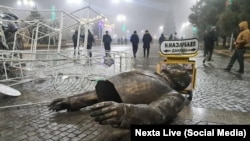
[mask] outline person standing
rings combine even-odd
[[[173,35],[173,40],[178,40],[177,33],[176,31]]]
[[[208,34],[207,29],[204,34],[203,40],[204,44],[204,50],[203,54],[204,58],[207,56],[208,44],[208,36],[207,38]],[[205,63],[204,61],[205,59],[202,61]]]
[[[150,49],[150,44],[152,41],[152,37],[150,33],[149,34],[148,30],[146,30],[144,35],[143,36],[143,40],[142,38],[143,44],[143,48],[144,58],[147,57],[148,58],[149,57]]]
[[[131,35],[130,40],[131,44],[132,43],[133,54],[134,58],[136,58],[136,54],[138,49],[139,39],[139,35],[138,37],[137,31],[133,31],[135,32]]]
[[[205,57],[203,61],[204,64],[207,59],[207,61],[211,61],[214,48],[214,45],[217,40],[216,33],[215,34],[216,29],[215,27],[211,27],[210,31],[206,34],[205,33],[204,40],[205,47],[204,50],[205,48],[204,53],[204,57]]]
[[[160,46],[161,46],[162,42],[167,40],[166,39],[166,38],[164,34],[162,33],[158,41]]]
[[[170,34],[168,41],[169,40],[174,40],[173,34]]]
[[[233,55],[232,55],[229,63],[226,68],[223,69],[226,71],[230,71],[234,64],[237,59],[239,63],[239,70],[235,71],[241,74],[244,73],[244,54],[246,50],[246,44],[250,42],[250,33],[247,21],[243,21],[239,23],[240,32],[237,37],[235,42],[234,43],[235,49]]]
[[[108,30],[107,32],[106,30],[105,35],[103,35],[103,40],[105,51],[105,56],[110,56],[111,44],[112,40],[111,35],[110,37]]]
[[[89,57],[92,57],[92,51],[91,51],[93,43],[95,42],[94,37],[90,30],[88,30],[87,43],[87,48]],[[85,36],[83,36],[83,41],[84,43]]]
[[[74,49],[74,55],[75,55],[78,41],[78,30],[75,30],[74,35],[73,33],[72,38]],[[79,52],[78,51],[78,53],[79,53]]]

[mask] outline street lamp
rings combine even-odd
[[[118,33],[121,33],[121,37],[122,35],[121,40],[122,45],[124,40],[123,41],[124,37],[124,35],[125,37],[127,33],[125,33],[126,31],[126,26],[124,22],[126,21],[126,16],[122,14],[119,14],[117,17],[117,21],[118,21],[120,26],[118,27],[120,28],[122,28],[118,30]]]
[[[134,0],[112,0],[113,3],[120,3],[121,1],[128,2],[132,2]]]
[[[35,5],[35,4],[34,0],[18,0],[17,3],[17,5],[21,6],[21,5],[34,7]]]
[[[23,4],[22,3],[21,0],[18,0],[17,3],[19,6]]]
[[[163,32],[164,26],[161,25],[159,28],[161,34]]]
[[[29,1],[29,5],[32,7],[35,6],[35,2],[31,0]]]
[[[82,2],[82,0],[67,0],[67,3],[72,4],[81,4]]]
[[[180,32],[180,35],[184,38],[196,38],[198,34],[197,35],[198,31],[197,27],[193,25],[189,22],[186,22],[182,23],[182,24]]]
[[[122,22],[126,21],[126,17],[123,15],[121,14],[117,16],[117,20],[120,22]]]
[[[117,19],[119,23],[122,23],[121,27],[123,32],[127,31],[126,30],[126,26],[124,22],[126,21],[126,16],[121,14],[117,16]]]
[[[28,5],[28,0],[23,0],[23,4],[26,5]]]
[[[119,0],[112,0],[113,3],[119,3],[121,1]]]
[[[123,0],[126,2],[132,2],[134,0]]]

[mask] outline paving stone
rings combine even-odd
[[[75,141],[88,141],[95,140],[103,134],[111,134],[113,130],[112,127],[102,126],[94,122],[87,113],[83,114],[76,114],[70,116],[64,112],[56,113],[48,110],[47,106],[49,101],[56,98],[69,96],[82,93],[88,90],[93,90],[97,81],[89,81],[86,76],[77,78],[73,77],[63,80],[58,77],[54,77],[45,81],[27,83],[17,86],[23,92],[21,97],[14,98],[6,97],[0,95],[0,107],[16,105],[21,105],[16,107],[0,109],[0,141],[16,141],[20,140],[37,141],[51,140],[56,141],[70,140]],[[213,57],[214,61],[208,64],[202,64],[202,57],[198,56],[194,58],[197,64],[196,87],[193,94],[193,98],[191,102],[192,107],[224,110],[231,111],[250,113],[250,108],[249,104],[250,100],[249,90],[250,92],[250,64],[247,62],[245,63],[246,73],[242,76],[232,73],[227,73],[222,70],[229,58],[214,54]],[[135,65],[138,69],[147,69],[155,71],[155,67],[149,67],[157,64],[160,60],[156,50],[152,50],[151,54],[156,57],[151,57],[148,62],[139,55],[135,61],[134,59]],[[211,125],[222,124],[212,122],[188,120],[184,119],[176,119],[170,124],[177,125]],[[113,72],[112,68],[106,68],[105,72],[103,67],[93,65],[85,71],[91,72],[90,75],[99,74],[99,75],[108,76]],[[28,104],[30,103],[37,103],[39,102],[45,102],[44,104]],[[23,106],[20,104],[27,104],[29,105]],[[65,74],[70,71],[65,70]],[[140,51],[141,55],[142,57],[142,49]],[[235,65],[233,69],[237,69]],[[103,73],[99,73],[101,69]]]

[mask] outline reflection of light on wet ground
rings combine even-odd
[[[199,115],[199,116],[201,119],[204,115],[205,109],[201,108],[194,108],[196,109],[192,108],[193,112],[194,113],[198,115]]]
[[[63,76],[62,77],[63,81],[64,79],[68,79],[70,77],[65,75]]]

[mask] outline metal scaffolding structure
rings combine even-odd
[[[44,79],[62,77],[64,78],[72,76],[76,76],[83,79],[102,79],[106,77],[132,68],[132,62],[133,62],[129,53],[125,51],[121,52],[111,52],[111,57],[115,64],[106,65],[103,55],[105,54],[104,50],[100,48],[99,49],[91,50],[96,53],[93,57],[89,58],[87,54],[86,45],[86,37],[85,39],[85,43],[82,49],[79,49],[80,45],[78,40],[78,52],[81,54],[73,55],[74,50],[68,49],[62,49],[64,38],[71,38],[71,33],[73,29],[77,29],[80,31],[84,28],[85,35],[92,23],[104,18],[104,17],[88,6],[70,13],[60,10],[54,10],[57,16],[54,20],[50,19],[51,10],[24,10],[16,9],[0,5],[0,11],[6,13],[10,13],[17,16],[18,20],[12,20],[0,19],[0,23],[16,23],[19,27],[14,34],[12,48],[0,50],[0,82],[10,86],[38,79]],[[100,72],[94,72],[95,68],[100,68],[104,71]],[[22,37],[22,40],[17,40],[17,36]],[[18,45],[22,45],[22,49],[16,47]],[[1,35],[4,37],[3,30]],[[32,19],[29,14],[33,15]]]

